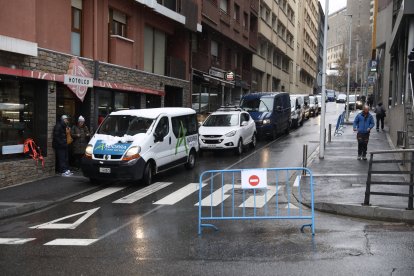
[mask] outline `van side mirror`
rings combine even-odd
[[[282,107],[281,106],[277,106],[276,109],[277,112],[282,112]]]
[[[157,142],[163,142],[164,139],[162,138],[164,138],[161,133],[154,132],[153,137],[154,135],[154,140],[155,144]]]
[[[248,122],[247,121],[243,121],[241,124],[242,128],[243,127],[248,125]]]

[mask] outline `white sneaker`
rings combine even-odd
[[[69,177],[74,174],[72,173],[68,170],[66,172],[62,173],[62,176],[67,177]]]

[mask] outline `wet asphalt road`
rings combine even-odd
[[[193,172],[180,168],[158,175],[154,181],[173,183],[131,204],[117,204],[113,202],[142,189],[135,183],[106,183],[101,189],[120,187],[117,192],[92,202],[73,202],[87,194],[36,213],[0,221],[0,238],[31,238],[35,240],[19,245],[0,245],[0,267],[2,275],[53,275],[57,274],[90,275],[104,274],[129,275],[414,275],[414,226],[397,223],[387,223],[316,213],[316,234],[313,238],[308,232],[299,232],[301,221],[230,221],[217,223],[219,231],[205,229],[202,236],[197,236],[197,209],[194,205],[199,199],[195,192],[173,205],[158,205],[152,204],[190,183],[196,183],[202,171],[214,169],[267,167],[289,167],[300,166],[302,162],[302,147],[304,143],[308,144],[310,154],[318,147],[320,117],[309,119],[302,127],[274,141],[261,140],[255,151],[249,150],[240,157],[235,157],[232,152],[206,153],[199,161]],[[89,217],[73,229],[29,229],[35,226],[73,214],[96,209]],[[93,243],[87,246],[44,245],[56,239],[94,239]],[[339,112],[343,110],[343,105],[328,104],[327,123],[334,123]],[[57,222],[63,224],[72,224],[84,214]]]

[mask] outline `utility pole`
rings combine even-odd
[[[349,98],[350,80],[350,75],[351,59],[351,55],[352,37],[352,15],[347,14],[347,15],[344,16],[348,16],[351,18],[350,23],[349,41],[348,58],[348,66],[347,75],[348,73],[347,80],[347,91],[346,108],[346,122],[349,122]]]

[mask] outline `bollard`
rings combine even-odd
[[[301,167],[306,168],[307,168],[307,159],[308,155],[307,153],[308,149],[308,145],[306,144],[304,144],[303,147],[303,166]],[[303,170],[302,175],[306,175],[306,170]]]
[[[332,126],[330,123],[328,126],[328,142],[331,142],[331,132]]]

